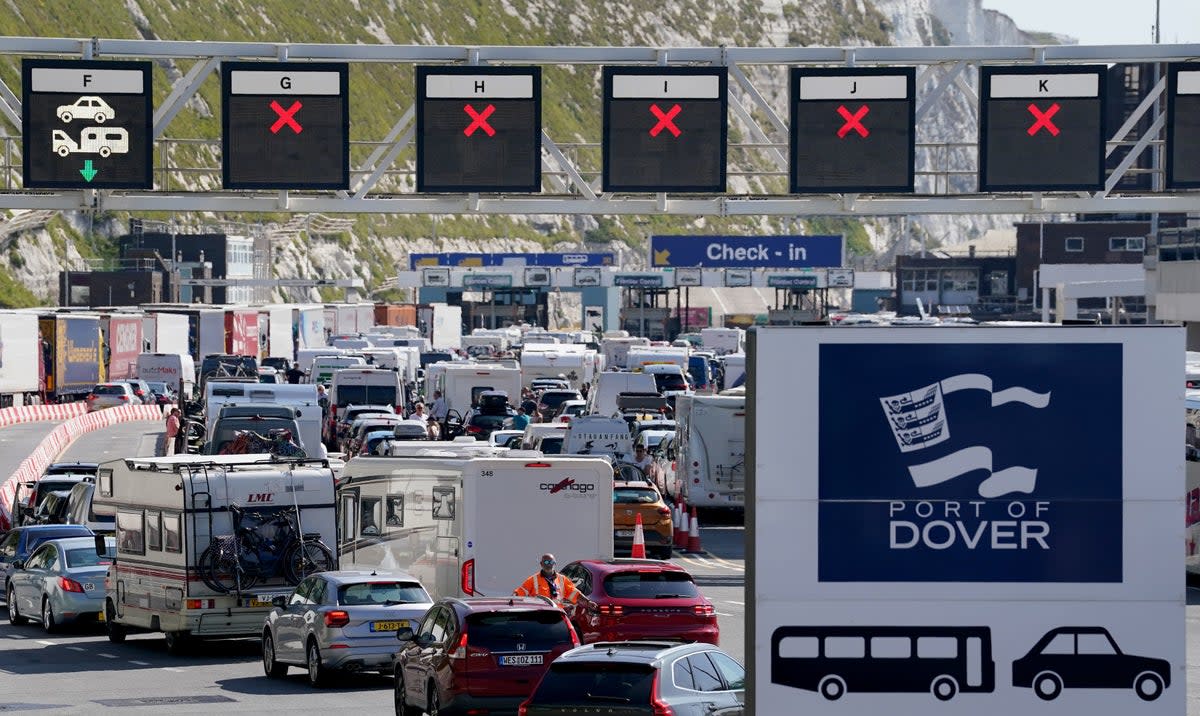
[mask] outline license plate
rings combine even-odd
[[[520,654],[518,655],[502,655],[498,657],[499,665],[504,666],[517,666],[540,665],[544,663],[542,654]]]
[[[94,583],[83,583],[82,586],[85,591],[92,591],[96,588]]]
[[[617,537],[633,537],[634,533],[634,530],[628,530],[623,529],[614,531]]]
[[[397,631],[401,628],[409,628],[409,620],[398,620],[396,621],[378,621],[370,623],[370,632],[393,632]]]
[[[271,599],[251,598],[249,601],[249,607],[273,607],[273,602]]]
[[[100,611],[97,615],[97,620],[101,622],[105,622],[106,620],[106,615],[104,611]]]

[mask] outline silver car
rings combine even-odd
[[[376,671],[390,675],[397,647],[396,634],[399,629],[413,629],[432,604],[429,594],[417,579],[402,571],[345,571],[321,572],[304,579],[290,596],[277,598],[275,607],[267,617],[262,637],[263,670],[270,679],[284,677],[290,665],[305,666],[310,684],[315,687],[323,686],[334,672]]]
[[[115,553],[115,540],[111,536],[105,539],[107,549],[104,555],[98,555],[95,536],[52,539],[43,543],[25,560],[14,563],[15,569],[9,580],[11,600],[8,605],[10,622],[15,625],[22,625],[29,619],[39,620],[46,631],[52,633],[65,623],[72,621],[102,620],[105,595],[105,575]]]
[[[134,394],[134,389],[129,383],[121,382],[97,384],[86,397],[87,411],[91,412],[113,407],[141,404],[141,399]]]

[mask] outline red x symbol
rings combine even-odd
[[[1026,109],[1037,119],[1034,123],[1027,131],[1027,135],[1034,136],[1043,126],[1053,136],[1057,136],[1061,132],[1053,123],[1051,119],[1060,109],[1059,103],[1053,103],[1044,113],[1039,110],[1037,106],[1031,103]]]
[[[849,110],[843,105],[839,105],[837,109],[838,114],[847,122],[837,131],[837,135],[840,139],[844,139],[851,130],[855,131],[862,137],[868,137],[869,131],[860,121],[869,113],[869,107],[866,105],[861,106],[855,113],[851,114]]]
[[[301,109],[302,105],[299,100],[294,101],[292,105],[286,110],[276,101],[272,99],[270,106],[280,117],[271,125],[270,130],[273,133],[278,133],[285,125],[290,127],[297,134],[302,133],[302,127],[294,118],[295,114]]]
[[[681,136],[681,130],[674,124],[673,120],[681,111],[681,106],[678,104],[673,105],[671,109],[665,113],[655,104],[651,104],[650,111],[660,121],[648,132],[652,137],[656,137],[665,129],[671,133],[675,138]]]
[[[470,104],[464,106],[464,111],[472,118],[472,122],[464,129],[465,136],[472,136],[477,129],[482,129],[489,137],[494,136],[496,132],[486,120],[494,113],[495,109],[494,105],[490,104],[486,106],[482,112],[477,112]]]

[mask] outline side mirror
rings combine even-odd
[[[277,595],[272,598],[271,602],[274,607],[286,608],[288,604],[289,598],[287,595]]]
[[[96,553],[98,556],[102,557],[106,555],[108,550],[107,549],[106,537],[102,534],[96,534],[94,537],[94,542]]]
[[[24,564],[25,564],[24,560],[19,559],[12,561],[12,566],[15,570],[19,570],[24,568]]]
[[[412,642],[416,639],[412,628],[408,626],[397,628],[396,637],[399,642]]]

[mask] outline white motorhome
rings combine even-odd
[[[129,630],[164,632],[170,652],[179,653],[190,639],[259,636],[273,597],[290,593],[293,588],[279,562],[265,553],[242,556],[241,548],[259,538],[279,539],[275,519],[288,527],[277,527],[294,535],[279,552],[294,552],[303,534],[305,550],[320,551],[308,541],[318,539],[332,551],[318,562],[331,562],[322,568],[337,568],[332,549],[336,542],[333,472],[324,461],[272,463],[267,455],[179,456],[164,458],[133,458],[102,463],[98,476],[95,504],[116,511],[117,557],[107,574],[105,612],[110,641],[122,641]],[[245,569],[236,580],[220,572],[222,561],[212,559],[218,553],[232,554],[229,564],[237,560]],[[261,570],[253,587],[237,589],[254,562]],[[240,529],[244,536],[237,551],[224,552]]]
[[[318,402],[315,384],[273,384],[211,381],[206,384],[204,397],[205,413],[208,418],[210,432],[215,426],[215,421],[223,407],[252,405],[271,404],[293,408],[300,433],[297,437],[299,444],[310,456],[323,457],[327,454],[321,440],[323,411]]]
[[[739,381],[744,383],[746,359],[745,354],[734,354],[725,356],[721,360],[724,372],[724,386],[726,389],[740,385]]]
[[[631,348],[649,346],[650,342],[648,338],[642,337],[626,337],[606,337],[601,341],[600,348],[605,360],[606,366],[613,369],[619,368],[628,369],[628,355]]]
[[[507,596],[533,571],[529,559],[552,548],[561,563],[579,559],[611,559],[613,555],[612,467],[605,459],[546,457],[524,452],[511,457],[463,457],[452,452],[427,451],[425,456],[356,458],[347,463],[337,494],[343,568],[401,568],[418,577],[435,598],[450,596]]]
[[[447,404],[448,409],[456,411],[463,416],[477,404],[478,397],[482,392],[491,390],[507,392],[510,404],[516,404],[520,402],[522,385],[522,372],[519,368],[509,367],[496,363],[451,363],[434,372],[435,378],[431,389],[441,391]],[[427,393],[432,396],[431,390],[427,387]]]
[[[633,448],[633,437],[628,424],[623,418],[600,415],[588,415],[575,418],[569,422],[564,441],[563,454],[580,455],[607,455],[617,460],[624,460],[632,458]]]
[[[628,368],[632,370],[638,370],[648,365],[671,363],[678,365],[686,374],[690,353],[690,349],[686,347],[664,346],[642,346],[630,348],[627,358]]]
[[[676,399],[676,449],[677,479],[681,482],[682,494],[688,505],[740,509],[744,508],[745,410],[745,396],[698,396],[681,396]],[[674,494],[676,486],[668,485],[668,491]]]
[[[611,416],[618,413],[617,396],[621,393],[658,393],[655,378],[650,374],[619,371],[605,371],[598,374],[588,394],[588,401],[587,413]]]
[[[535,344],[524,346],[521,357],[521,368],[523,385],[528,386],[537,378],[556,378],[563,375],[572,389],[578,390],[583,384],[590,384],[599,366],[599,357],[597,353],[582,346],[558,344]]]
[[[717,355],[724,355],[743,352],[745,343],[745,330],[738,328],[707,327],[700,330],[701,345],[706,350],[711,351]]]
[[[329,385],[335,372],[348,368],[366,367],[366,361],[362,356],[341,354],[336,356],[320,356],[315,358],[307,376],[307,382],[314,384],[318,383]]]
[[[404,386],[397,371],[381,368],[353,367],[340,369],[333,373],[330,391],[330,405],[340,409],[348,405],[386,405],[401,410],[407,405]]]
[[[37,314],[12,311],[0,311],[0,407],[29,405],[40,389],[39,373],[41,344]]]

